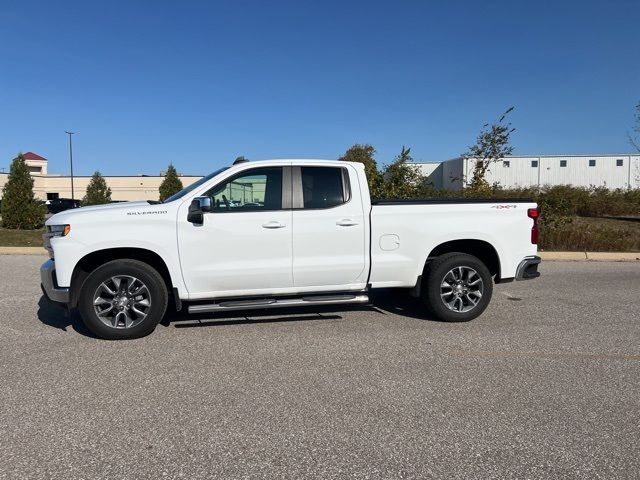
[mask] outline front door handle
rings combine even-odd
[[[283,223],[278,221],[270,221],[263,224],[262,225],[263,228],[271,229],[275,229],[282,228],[286,227],[286,224]]]
[[[336,221],[336,225],[341,226],[353,226],[358,225],[358,222],[348,218],[340,220],[337,223]]]

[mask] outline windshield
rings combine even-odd
[[[166,203],[174,201],[181,198],[192,191],[200,186],[212,178],[229,168],[230,167],[224,167],[204,177],[192,184],[186,187],[180,191],[164,200],[162,203]]]

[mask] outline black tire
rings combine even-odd
[[[481,315],[488,305],[491,299],[493,288],[493,279],[486,265],[481,260],[471,255],[457,252],[453,252],[440,256],[429,262],[425,269],[422,279],[421,298],[429,310],[438,320],[450,322],[467,322]],[[444,278],[453,279],[459,272],[458,267],[462,268],[462,281],[451,288],[452,294],[442,293],[449,291],[448,287],[443,287]],[[465,283],[464,278],[469,278],[471,270],[475,271],[483,284],[470,286],[471,283],[476,281],[477,277],[474,275],[472,280]],[[471,308],[467,311],[456,311],[447,305],[448,301],[452,302],[455,309]],[[481,287],[481,298],[476,298]],[[456,300],[456,294],[461,300]],[[473,304],[474,300],[478,303]]]
[[[143,262],[131,259],[123,259],[108,262],[91,272],[84,282],[80,293],[78,306],[80,315],[84,323],[90,331],[100,338],[112,340],[140,338],[151,333],[162,319],[167,309],[168,294],[166,285],[162,277],[154,268]],[[132,277],[139,280],[146,287],[145,296],[148,296],[150,305],[144,312],[146,316],[131,313],[131,316],[137,315],[132,325],[125,329],[124,325],[125,321],[112,320],[118,327],[108,326],[98,315],[94,306],[94,296],[103,283],[117,276]],[[106,309],[111,304],[106,303]]]

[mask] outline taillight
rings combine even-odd
[[[527,210],[528,217],[533,219],[533,225],[531,231],[531,244],[537,244],[538,242],[539,235],[538,220],[540,215],[540,211],[539,207],[537,208],[531,208]]]

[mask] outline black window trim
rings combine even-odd
[[[254,209],[248,210],[238,209],[216,210],[207,213],[217,214],[240,213],[270,212],[291,210],[292,206],[292,177],[291,166],[285,165],[264,165],[245,169],[237,173],[222,180],[206,190],[202,195],[206,195],[211,190],[222,184],[230,182],[240,177],[247,175],[250,171],[272,168],[280,168],[282,171],[282,190],[281,194],[282,200],[282,207],[278,209]]]
[[[293,195],[292,204],[292,209],[295,211],[310,210],[327,210],[337,208],[350,203],[352,199],[351,191],[351,185],[349,173],[346,167],[331,165],[298,165],[292,167],[292,191]],[[330,207],[323,207],[305,208],[302,185],[302,178],[301,169],[304,167],[334,168],[341,169],[343,192],[343,198],[346,199],[343,203]]]
[[[349,174],[346,168],[342,167],[338,167],[343,171],[341,171],[342,175],[343,197],[344,201],[343,204],[349,203],[351,199],[351,187],[349,178]]]

